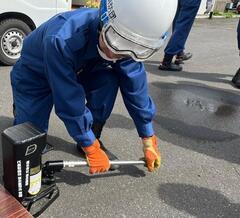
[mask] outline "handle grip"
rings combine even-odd
[[[114,166],[115,165],[121,166],[122,165],[145,165],[145,161],[141,160],[137,161],[121,161],[115,160],[117,161],[110,161],[110,165]],[[64,169],[66,167],[79,167],[88,166],[88,165],[87,161],[63,161],[63,165]]]

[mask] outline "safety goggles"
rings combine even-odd
[[[140,44],[132,40],[128,39],[121,34],[117,31],[116,31],[112,25],[106,25],[108,26],[103,29],[103,37],[104,41],[107,46],[113,53],[132,57],[134,60],[139,61],[143,61],[151,57],[160,47],[160,45],[158,49],[154,49]]]

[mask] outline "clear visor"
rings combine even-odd
[[[103,37],[104,41],[108,47],[111,51],[117,54],[131,56],[134,60],[138,61],[142,61],[147,59],[153,55],[157,50],[155,49],[144,46],[130,40],[121,35],[116,31],[114,29],[110,24],[103,32]]]

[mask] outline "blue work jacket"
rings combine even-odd
[[[102,62],[107,62],[100,57],[97,48],[99,37],[99,13],[97,9],[90,9],[85,8],[63,13],[55,16],[35,30],[28,36],[24,42],[23,48],[19,62],[23,66],[27,66],[29,72],[26,77],[32,77],[34,81],[39,81],[39,86],[45,86],[50,88],[56,113],[64,123],[70,135],[78,142],[85,146],[91,145],[94,141],[95,137],[91,129],[92,117],[91,113],[85,104],[85,92],[78,80],[78,74],[83,68],[86,69],[92,65],[94,60],[98,59]],[[127,79],[119,84],[120,89],[124,91],[124,101],[129,113],[133,119],[140,137],[150,136],[154,134],[152,124],[152,119],[155,113],[155,106],[148,94],[146,83],[139,89],[137,74],[141,73],[143,77],[146,77],[143,64],[132,59],[122,59],[115,63],[108,62],[109,65]],[[21,89],[29,85],[23,83]]]

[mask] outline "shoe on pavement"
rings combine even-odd
[[[231,81],[234,87],[240,89],[240,67],[232,79],[232,81]]]
[[[182,59],[182,61],[185,61],[191,59],[193,55],[191,54],[193,53],[187,52],[182,52],[178,54],[177,53],[176,59]]]
[[[191,54],[193,53],[187,52],[188,53],[183,52],[181,54],[180,52],[177,56],[176,54],[175,64],[179,65],[180,64],[184,64],[184,61],[191,59],[193,55]]]
[[[162,62],[158,68],[159,70],[166,71],[182,71],[182,67],[181,65],[177,65],[177,64],[170,62],[172,63],[166,63]]]

